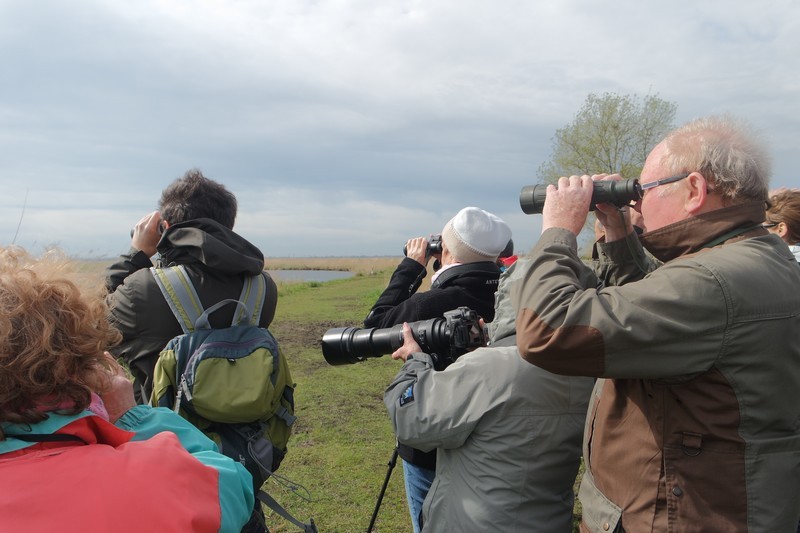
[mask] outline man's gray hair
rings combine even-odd
[[[767,201],[771,168],[771,161],[769,153],[756,134],[741,120],[726,115],[702,118],[692,121],[668,134],[664,141],[666,148],[662,162],[676,174],[684,172],[700,172],[708,181],[711,189],[721,195],[726,204],[736,204],[748,201]]]

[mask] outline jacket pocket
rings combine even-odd
[[[621,508],[609,500],[595,485],[593,479],[589,470],[587,469],[582,479],[578,496],[583,508],[582,527],[582,531],[586,529],[593,533],[606,533],[615,531],[620,520],[622,512]]]

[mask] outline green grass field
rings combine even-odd
[[[361,326],[363,319],[387,282],[390,270],[326,283],[305,283],[281,285],[276,318],[271,328],[290,363],[296,385],[296,414],[298,418],[287,456],[277,473],[310,490],[312,501],[305,501],[273,479],[267,481],[264,488],[298,518],[305,521],[312,516],[321,532],[343,532],[366,531],[391,458],[395,443],[382,398],[384,390],[401,365],[387,356],[369,360],[359,364],[333,367],[325,362],[320,349],[320,341],[326,329],[343,326]],[[394,532],[411,531],[402,482],[402,468],[399,464],[393,472],[373,531]],[[271,531],[294,531],[295,527],[276,515],[267,515]]]

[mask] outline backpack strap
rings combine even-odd
[[[238,300],[226,299],[204,310],[200,298],[183,265],[179,265],[163,268],[150,267],[154,278],[184,333],[188,333],[198,329],[206,329],[210,328],[208,316],[221,307],[230,303],[237,303],[237,310],[234,315],[231,325],[258,325],[266,297],[266,282],[264,272],[254,276],[246,277]]]
[[[258,326],[266,297],[266,285],[265,274],[263,271],[258,275],[245,278],[242,290],[238,300],[244,304],[245,309],[240,308],[234,315],[232,325],[246,325],[246,324]],[[245,314],[245,312],[250,312],[249,323]]]
[[[228,304],[235,304],[237,307],[238,313],[242,318],[241,322],[245,325],[249,325],[250,319],[249,310],[242,301],[231,299],[224,299],[205,310],[196,320],[194,325],[195,329],[212,329],[209,318],[212,313]],[[238,324],[234,316],[234,326]]]
[[[266,296],[266,289],[265,272],[258,275],[246,277],[238,300],[228,299],[223,300],[205,310],[195,321],[195,325],[196,329],[211,329],[209,317],[213,312],[225,305],[232,303],[237,305],[237,309],[234,313],[231,326],[244,325],[250,325],[258,327]]]
[[[308,524],[304,523],[293,516],[287,511],[270,495],[262,489],[256,493],[256,498],[266,505],[275,512],[298,527],[305,533],[317,533],[317,529],[314,522],[313,517]]]
[[[290,427],[294,424],[297,419],[297,417],[291,413],[290,413],[288,409],[281,404],[276,410],[275,415],[284,421]],[[284,398],[286,395],[286,390],[284,390]],[[290,388],[287,385],[286,389]]]
[[[156,282],[169,306],[180,325],[184,333],[189,333],[195,330],[195,324],[204,312],[201,301],[183,265],[162,268],[150,267],[150,269]]]

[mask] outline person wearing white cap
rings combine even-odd
[[[384,328],[403,323],[442,317],[445,312],[464,306],[473,310],[488,323],[494,319],[494,296],[501,272],[495,261],[511,240],[511,228],[496,215],[476,207],[465,207],[446,223],[441,233],[442,249],[440,254],[428,254],[428,240],[423,237],[411,239],[406,244],[406,256],[394,272],[387,287],[378,299],[364,322],[366,328]],[[423,452],[400,444],[397,452],[403,460],[404,476],[409,507],[415,532],[419,532],[422,504],[435,475],[436,452]],[[442,267],[433,275],[430,291],[417,292],[426,273],[427,264],[432,256],[440,260]]]
[[[580,463],[585,419],[594,379],[589,377],[556,375],[523,361],[516,347],[515,311],[511,302],[510,287],[518,282],[530,258],[522,257],[501,276],[496,300],[491,345],[464,354],[442,371],[438,371],[434,359],[424,352],[404,325],[404,344],[392,354],[392,358],[406,361],[384,393],[384,400],[397,440],[422,449],[437,449],[436,474],[423,506],[423,533],[479,532],[520,532],[573,533],[573,487]]]

